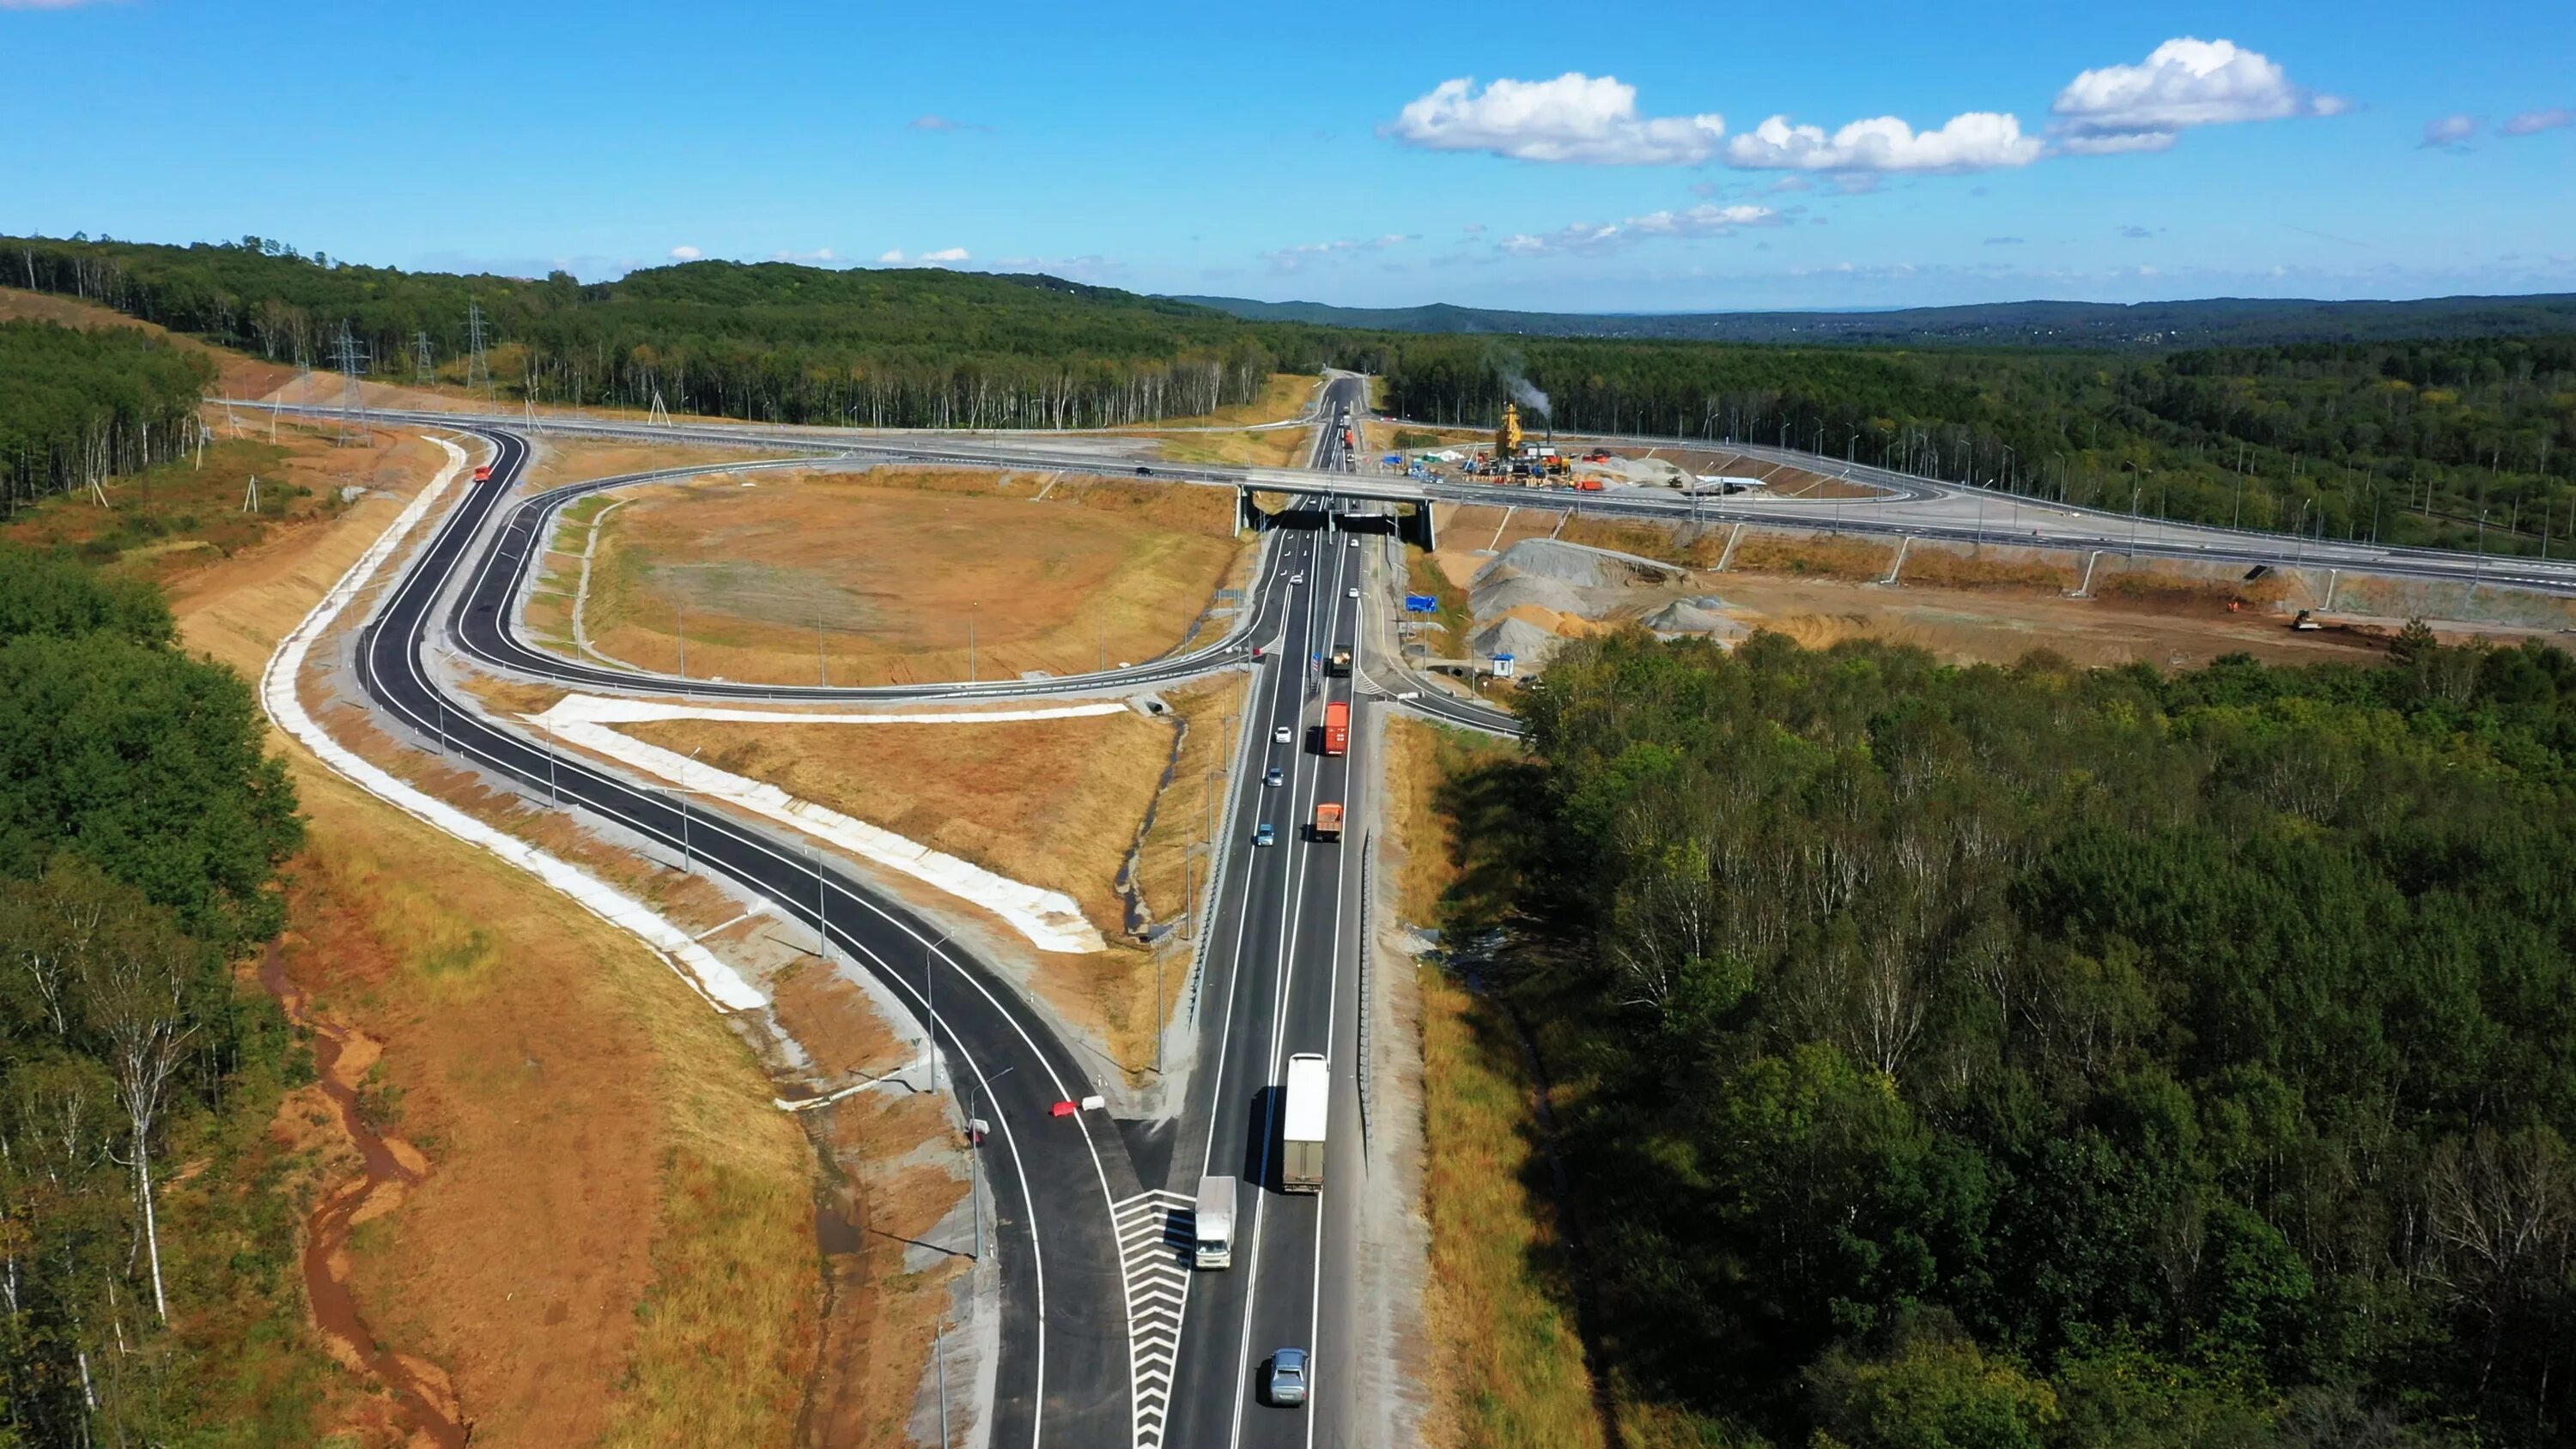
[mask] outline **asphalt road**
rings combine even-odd
[[[697,679],[630,671],[585,662],[524,643],[516,621],[521,602],[542,570],[543,543],[553,537],[560,512],[584,497],[643,484],[709,474],[819,466],[815,458],[663,469],[578,482],[503,505],[502,543],[477,564],[450,643],[462,653],[491,668],[595,691],[647,691],[658,696],[793,702],[997,698],[1093,692],[1178,682],[1236,662],[1248,647],[1248,639],[1277,623],[1249,609],[1238,614],[1232,628],[1215,640],[1180,647],[1162,658],[1116,669],[1031,680],[1007,679],[891,686],[837,687]]]
[[[934,1025],[938,1043],[993,1130],[980,1152],[996,1210],[987,1251],[997,1255],[1003,1306],[992,1445],[1125,1445],[1136,1437],[1130,1282],[1114,1228],[1120,1207],[1141,1194],[1124,1135],[1097,1112],[1055,1117],[1054,1104],[1092,1091],[1085,1068],[995,973],[912,912],[848,877],[811,852],[662,790],[636,786],[482,720],[436,676],[426,657],[460,579],[481,572],[487,549],[524,544],[524,530],[488,528],[526,459],[524,441],[498,431],[482,434],[497,449],[492,481],[474,485],[402,574],[359,639],[358,675],[381,719],[433,748],[641,837],[674,863],[731,877],[801,924],[822,926],[835,953],[869,971]]]
[[[1483,483],[1423,483],[1401,476],[1352,470],[1356,460],[1291,469],[1151,463],[1140,470],[1178,483],[1320,492],[1360,498],[1500,503],[1608,516],[1755,523],[1879,535],[2022,544],[2059,549],[2234,564],[2348,569],[2404,578],[2507,585],[2576,594],[2576,563],[2318,539],[2155,520],[1948,483],[1784,447],[1688,438],[1624,439],[1639,446],[1733,450],[1876,486],[1884,496],[1859,500],[1693,498],[1662,489],[1638,488],[1593,493],[1511,489]],[[1093,439],[911,434],[836,428],[695,424],[663,427],[610,419],[547,419],[546,427],[580,434],[730,445],[770,443],[885,461],[1102,471],[1118,465]],[[499,415],[375,410],[369,417],[439,427],[510,427],[516,420]],[[282,412],[337,417],[339,409],[278,405]]]
[[[1199,1008],[1198,1076],[1180,1121],[1168,1188],[1193,1197],[1200,1176],[1226,1173],[1243,1179],[1233,1267],[1189,1275],[1175,1378],[1170,1445],[1354,1445],[1348,1356],[1353,1221],[1363,1154],[1356,1093],[1360,833],[1333,844],[1312,840],[1310,828],[1318,802],[1343,801],[1356,827],[1368,807],[1353,791],[1370,776],[1364,697],[1327,669],[1332,650],[1359,643],[1361,610],[1386,607],[1383,595],[1362,585],[1365,550],[1320,510],[1299,507],[1280,520],[1287,539],[1263,586],[1287,599],[1270,664],[1255,683],[1245,781],[1228,821]],[[1279,1119],[1286,1058],[1301,1051],[1322,1053],[1332,1068],[1325,1187],[1319,1195],[1279,1190]],[[1258,1392],[1267,1357],[1282,1346],[1310,1349],[1315,1394],[1305,1408],[1270,1407]],[[1331,700],[1354,705],[1350,756],[1323,754],[1322,719]],[[1345,451],[1330,428],[1318,442],[1317,467],[1330,469]],[[1256,827],[1271,824],[1278,844],[1254,845]],[[1283,774],[1279,786],[1261,783],[1274,766]]]

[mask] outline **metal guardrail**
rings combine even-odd
[[[1356,1076],[1365,1162],[1371,1138],[1373,1059],[1373,1018],[1369,968],[1374,921],[1371,870],[1374,851],[1374,833],[1364,837],[1360,866],[1360,928],[1357,958],[1358,998],[1358,1064]]]

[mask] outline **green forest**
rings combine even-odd
[[[167,606],[150,586],[101,575],[67,559],[0,543],[0,1290],[0,1445],[291,1443],[307,1433],[296,1407],[328,1360],[276,1347],[300,1317],[293,1199],[275,1189],[279,1165],[265,1135],[281,1093],[311,1067],[268,996],[237,981],[234,967],[282,925],[278,873],[302,829],[280,764],[263,756],[263,729],[248,686],[230,671],[180,652]]]
[[[176,459],[198,443],[197,404],[214,373],[209,362],[133,328],[76,330],[49,323],[0,321],[0,518],[28,501]]]
[[[1588,1336],[1619,1395],[1684,1419],[1690,1443],[1905,1449],[2035,1446],[2503,1446],[2565,1442],[2576,1389],[2564,1367],[2576,1326],[2576,661],[2550,647],[2440,648],[2417,626],[2382,667],[2273,668],[2236,656],[2196,672],[2082,671],[2043,653],[2012,668],[1942,666],[1918,651],[1860,643],[1813,653],[1764,633],[1734,652],[1631,633],[1573,644],[1527,692],[1528,756],[1452,780],[1468,870],[1448,909],[1462,969],[1504,1004],[1564,1091],[1550,1136],[1564,1157]]]
[[[1426,336],[1387,338],[1376,360],[1388,412],[1419,420],[1488,426],[1506,401],[1536,388],[1559,429],[1728,439],[1787,447],[2121,513],[2348,539],[2566,557],[2576,528],[2576,334],[2551,337],[2300,344],[2148,354],[2028,350],[1914,350]]]
[[[585,285],[560,272],[540,281],[354,266],[254,236],[235,243],[180,246],[0,238],[0,283],[82,298],[272,360],[334,369],[349,361],[375,379],[488,385],[494,398],[645,408],[657,394],[671,410],[773,422],[969,428],[1069,428],[1142,423],[1257,400],[1272,372],[1321,366],[1317,343],[1292,356],[1276,348],[1311,331],[1250,328],[1211,310],[1043,277],[703,261],[637,272],[617,282]]]
[[[494,400],[646,407],[785,423],[1044,429],[1140,424],[1254,400],[1271,372],[1345,367],[1381,375],[1385,410],[1405,420],[1490,427],[1506,400],[1545,398],[1545,420],[1569,432],[1638,433],[1772,444],[2116,512],[2341,539],[2564,557],[2576,528],[2576,335],[2556,331],[2564,299],[2395,308],[2360,339],[2214,347],[1889,347],[1884,339],[1818,344],[1412,333],[1240,319],[1205,307],[1045,277],[702,261],[636,272],[612,283],[449,275],[357,266],[253,237],[184,247],[87,240],[0,239],[0,283],[82,298],[267,359],[483,389]],[[2248,304],[2177,304],[2230,321],[2221,336],[2269,324],[2237,317]],[[2370,336],[2370,332],[2491,327],[2487,336]]]

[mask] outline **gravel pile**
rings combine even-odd
[[[1470,641],[1474,656],[1480,660],[1501,654],[1514,655],[1518,673],[1536,672],[1566,641],[1559,636],[1519,619],[1506,618],[1476,633]]]
[[[1598,587],[1627,582],[1628,571],[1592,550],[1551,540],[1534,538],[1520,541],[1488,563],[1474,576],[1473,585],[1480,587],[1506,569],[1519,574],[1551,579],[1578,587]]]
[[[1711,596],[1676,601],[1642,620],[1645,627],[1657,633],[1670,635],[1697,634],[1724,640],[1740,639],[1751,631],[1746,625],[1722,612],[1723,601]]]
[[[1516,570],[1508,569],[1479,574],[1480,581],[1470,594],[1470,612],[1482,623],[1518,607],[1533,605],[1557,613],[1584,613],[1584,603],[1573,587],[1554,578],[1524,574]]]

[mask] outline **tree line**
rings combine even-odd
[[[1577,339],[1383,338],[1379,352],[1388,410],[1411,419],[1487,427],[1508,401],[1544,394],[1548,419],[1561,430],[1666,435],[1792,447],[1958,483],[2153,517],[2328,537],[2566,557],[2576,534],[2576,335],[2195,349],[2171,354],[1752,346]]]
[[[682,411],[774,422],[906,427],[1042,429],[1136,425],[1255,400],[1271,372],[1343,367],[1381,375],[1387,410],[1407,420],[1490,427],[1506,401],[1541,396],[1559,429],[1777,444],[2011,493],[2148,516],[2336,538],[2563,557],[2576,530],[2576,336],[2527,331],[2550,308],[2470,308],[2457,325],[2488,323],[2513,335],[2136,350],[1747,344],[1683,340],[1429,334],[1242,319],[1201,306],[1045,277],[698,261],[586,285],[561,272],[540,280],[355,266],[260,237],[182,247],[91,240],[0,239],[0,282],[88,299],[258,356],[378,379],[471,385],[491,399]]]
[[[492,398],[644,409],[658,396],[669,409],[774,422],[957,428],[1071,428],[1137,424],[1257,400],[1274,370],[1315,370],[1326,352],[1310,329],[1254,330],[1210,310],[1046,277],[703,261],[639,272],[615,282],[585,285],[561,271],[539,280],[351,266],[262,237],[182,247],[85,240],[0,239],[0,282],[82,298],[269,359],[357,371],[374,380],[487,384]]]
[[[47,322],[0,321],[0,515],[50,493],[71,491],[185,456],[200,440],[196,408],[214,373],[207,360],[133,328],[78,330]]]
[[[1836,1446],[2483,1446],[2564,1443],[2576,1397],[2563,1363],[2576,1337],[2576,660],[2552,648],[2445,649],[2413,628],[2385,667],[2271,668],[2237,656],[2195,672],[2083,671],[2041,654],[2012,669],[1946,667],[1915,650],[1851,643],[1818,653],[1760,634],[1734,653],[1632,633],[1573,644],[1526,693],[1530,758],[1451,785],[1471,860],[1449,924],[1463,940],[1505,933],[1481,971],[1570,1086],[1557,1117],[1609,1366],[1623,1392],[1694,1427],[1697,1443]]]
[[[66,559],[0,543],[0,1444],[173,1443],[193,1427],[256,1439],[258,1425],[226,1422],[241,1386],[223,1386],[218,1363],[243,1347],[225,1321],[251,1301],[295,1301],[291,1207],[252,1180],[251,1164],[287,1078],[310,1068],[269,998],[236,982],[232,964],[283,924],[277,869],[301,838],[291,790],[279,763],[263,756],[263,728],[247,685],[228,670],[180,651],[168,608],[148,585],[105,577]],[[190,1159],[189,1209],[174,1222],[168,1189],[180,1160]]]

